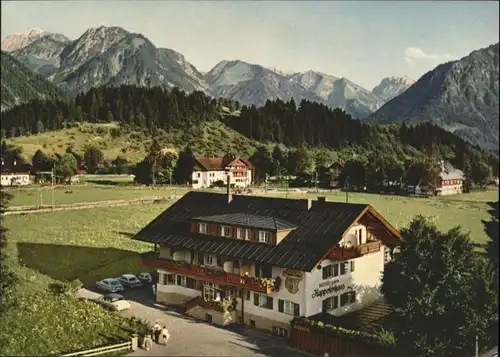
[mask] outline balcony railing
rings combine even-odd
[[[143,264],[152,267],[167,270],[187,276],[199,278],[218,284],[242,287],[249,290],[268,294],[278,291],[282,281],[279,277],[273,278],[263,278],[253,277],[226,272],[218,268],[214,268],[206,266],[191,264],[184,261],[175,261],[170,259],[160,258],[158,254],[152,252],[143,255]]]
[[[328,255],[328,259],[332,260],[339,261],[347,260],[363,256],[364,255],[376,252],[379,252],[381,247],[381,243],[377,241],[378,242],[369,242],[349,248],[341,247],[337,247]]]

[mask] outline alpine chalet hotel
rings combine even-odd
[[[229,189],[227,194],[199,192],[189,192],[142,229],[133,239],[154,243],[155,251],[144,255],[143,264],[157,269],[159,275],[156,293],[156,301],[182,305],[187,315],[220,325],[240,323],[289,337],[292,319],[296,316],[309,316],[325,313],[339,316],[371,304],[381,297],[379,290],[385,262],[390,258],[392,250],[401,240],[397,230],[369,205],[329,202],[321,196],[317,200],[272,198],[229,194]]]

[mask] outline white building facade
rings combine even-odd
[[[245,188],[251,185],[253,180],[253,174],[254,168],[247,159],[239,158],[231,158],[226,156],[224,157],[200,157],[196,158],[191,177],[192,188],[197,189],[226,185],[228,173],[229,175],[231,187]]]
[[[381,298],[380,287],[385,264],[390,258],[390,252],[399,242],[400,234],[369,206],[362,210],[357,204],[358,218],[350,222],[343,220],[346,229],[341,228],[342,234],[336,239],[332,237],[332,245],[324,245],[324,249],[312,263],[308,263],[309,269],[298,269],[266,263],[252,257],[257,257],[266,249],[278,246],[300,228],[295,223],[284,221],[277,217],[267,217],[233,212],[219,215],[190,217],[190,231],[193,237],[190,244],[199,239],[199,245],[206,247],[211,236],[217,236],[217,247],[226,240],[228,245],[235,244],[242,247],[236,250],[250,249],[250,258],[239,259],[229,256],[229,246],[218,254],[208,251],[193,250],[162,243],[153,257],[145,260],[144,264],[157,269],[159,275],[156,297],[156,301],[182,305],[188,315],[221,325],[240,323],[260,329],[269,331],[281,336],[290,336],[291,322],[295,317],[308,317],[323,313],[339,316],[361,309]],[[314,204],[309,203],[308,210],[331,208],[324,199]],[[257,198],[263,201],[265,206],[272,205],[271,200],[282,200],[275,204],[290,205],[283,199]],[[276,230],[261,228],[265,222],[274,222]],[[332,217],[336,217],[337,206],[350,204],[332,204]],[[298,257],[303,253],[291,251],[287,253]],[[283,261],[294,265],[292,258]],[[324,231],[336,229],[334,224]],[[242,200],[249,196],[235,196]],[[302,211],[298,210],[292,213],[300,215]]]
[[[30,184],[31,183],[30,174],[28,173],[1,173],[0,176],[0,182],[1,186],[25,186]]]

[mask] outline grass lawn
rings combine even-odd
[[[155,205],[119,207],[21,216],[6,216],[4,223],[9,230],[9,265],[13,267],[20,279],[16,293],[18,304],[13,310],[1,316],[0,350],[2,355],[51,355],[87,349],[105,344],[111,344],[130,335],[131,331],[139,331],[143,327],[137,323],[108,312],[95,304],[83,302],[66,295],[56,295],[46,290],[50,284],[58,281],[77,279],[90,284],[101,278],[118,275],[127,272],[137,273],[144,270],[137,252],[151,250],[150,245],[130,240],[130,236],[168,206],[164,204]]]
[[[48,214],[38,214],[14,216],[5,216],[5,223],[9,231],[10,248],[13,256],[17,257],[22,265],[20,273],[30,280],[29,275],[33,271],[37,271],[57,281],[79,279],[84,283],[92,283],[104,277],[120,275],[127,272],[138,273],[144,269],[136,252],[150,251],[153,247],[149,244],[131,240],[130,237],[167,207],[167,203],[158,205],[128,206],[69,211],[55,212]]]
[[[54,200],[55,204],[66,204],[86,202],[93,202],[111,200],[128,200],[148,197],[159,196],[166,197],[176,195],[180,195],[186,192],[186,189],[180,188],[167,188],[163,187],[154,189],[148,188],[111,186],[107,187],[83,186],[66,186],[54,189]],[[7,189],[14,196],[9,206],[15,206],[36,205],[39,203],[40,191],[42,195],[42,203],[49,206],[52,202],[52,190],[49,186],[42,189],[35,187],[30,188],[23,188]]]
[[[131,162],[139,162],[144,158],[151,144],[151,135],[146,135],[142,132],[129,132],[120,128],[117,123],[82,123],[77,127],[70,128],[57,131],[51,131],[35,135],[12,138],[7,139],[7,142],[23,148],[23,156],[30,161],[35,152],[39,149],[50,155],[57,153],[63,153],[68,146],[72,146],[76,152],[83,154],[85,146],[91,144],[100,148],[103,153],[105,159],[112,160],[120,155],[125,157]],[[257,143],[238,133],[219,121],[211,121],[202,124],[196,128],[196,134],[186,132],[182,130],[173,130],[161,133],[157,139],[163,147],[178,151],[188,145],[200,155],[221,155],[232,150],[244,156],[251,155],[255,150]],[[120,129],[120,136],[112,135],[113,131],[116,132],[116,128]]]
[[[0,345],[1,355],[8,356],[33,356],[56,355],[117,343],[127,340],[132,333],[143,329],[140,323],[109,312],[94,303],[75,299],[71,296],[63,294],[55,294],[48,292],[26,293],[18,299],[16,308],[1,316],[2,330],[0,334]]]

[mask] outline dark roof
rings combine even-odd
[[[363,213],[372,208],[365,204],[357,204],[313,201],[310,209],[308,199],[291,199],[238,195],[234,195],[229,204],[226,194],[222,194],[192,191],[186,194],[135,235],[133,239],[143,241],[174,246],[174,247],[207,252],[245,261],[255,261],[285,268],[309,271],[324,257],[330,248],[338,243],[345,232]],[[238,240],[190,232],[190,220],[196,217],[224,215],[237,213],[256,216],[273,217],[296,225],[297,229],[293,230],[277,245]]]
[[[269,216],[261,216],[243,213],[229,213],[218,215],[193,217],[193,219],[199,220],[204,222],[217,223],[232,225],[273,230],[288,230],[297,228],[296,225],[281,219]]]
[[[316,321],[320,321],[324,323],[352,330],[357,330],[369,333],[373,333],[379,330],[384,324],[388,317],[393,311],[384,299],[380,298],[370,305],[361,309],[341,316],[337,316],[324,312],[319,313],[307,318]]]
[[[246,165],[248,169],[253,169],[253,165],[247,159],[239,157],[233,157],[227,155],[220,157],[195,157],[196,162],[200,165],[203,169],[211,171],[218,170],[223,170],[230,164],[235,160],[239,160]]]

